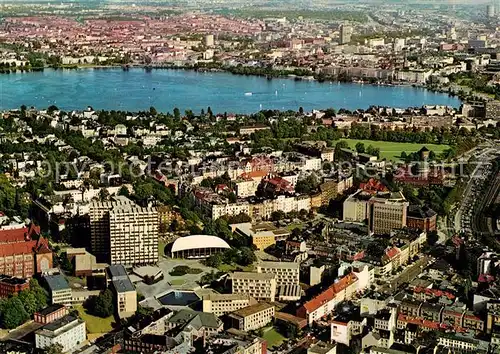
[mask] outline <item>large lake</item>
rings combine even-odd
[[[445,94],[431,92],[424,89],[409,87],[394,87],[308,81],[296,81],[292,79],[268,79],[260,77],[233,75],[229,73],[203,73],[181,70],[153,70],[149,72],[140,68],[125,71],[120,68],[103,69],[47,70],[41,72],[2,74],[0,78],[0,109],[18,108],[22,105],[45,108],[53,104],[64,110],[83,109],[89,105],[96,109],[109,109],[135,111],[148,109],[152,106],[161,111],[171,111],[175,106],[182,110],[190,109],[197,112],[210,106],[214,112],[250,113],[264,109],[297,110],[301,106],[306,110],[330,108],[365,109],[372,105],[406,108],[410,106],[435,105],[447,105],[459,108],[460,100]]]

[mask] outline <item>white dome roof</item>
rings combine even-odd
[[[227,242],[220,238],[216,236],[210,235],[189,235],[191,236],[182,237],[175,240],[172,246],[171,252],[176,252],[186,250],[196,249],[201,248],[231,248]]]

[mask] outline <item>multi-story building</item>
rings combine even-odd
[[[353,273],[350,273],[312,299],[304,303],[301,307],[297,309],[297,317],[303,318],[307,320],[309,325],[326,315],[332,313],[337,305],[341,302],[351,299],[356,292],[358,279]]]
[[[0,274],[22,278],[30,278],[36,273],[44,272],[52,268],[52,252],[49,248],[48,244],[48,240],[40,236],[40,228],[32,224],[29,228],[23,227],[0,230]]]
[[[407,209],[409,204],[405,199],[401,192],[396,193],[386,193],[383,195],[378,195],[370,199],[369,225],[372,232],[376,234],[389,234],[394,229],[398,229],[406,226],[407,218]]]
[[[290,285],[299,285],[300,267],[300,263],[292,262],[275,262],[267,261],[265,262],[261,262],[257,264],[257,272],[260,273],[272,274],[276,275],[276,280],[277,286]]]
[[[86,333],[85,322],[77,318],[70,315],[66,316],[46,325],[41,329],[37,330],[35,333],[35,341],[37,349],[43,349],[57,343],[62,345],[63,352],[73,352],[81,344],[86,340]]]
[[[120,318],[124,318],[132,316],[137,310],[137,293],[134,286],[130,280],[123,265],[111,265],[108,269],[109,277],[115,296],[115,307]]]
[[[264,327],[272,321],[274,317],[275,310],[273,305],[266,303],[261,303],[240,309],[228,315],[231,327],[240,330],[245,331],[249,331],[258,329]]]
[[[346,25],[341,25],[340,30],[340,44],[347,44],[351,41],[351,37],[353,30],[352,26]]]
[[[29,281],[24,278],[18,278],[5,275],[0,275],[0,298],[5,298],[17,294],[22,291],[29,289]]]
[[[145,208],[130,204],[113,207],[109,214],[110,236],[110,258],[111,264],[124,264],[131,265],[156,263],[158,260],[158,214],[156,208]]]
[[[72,299],[72,291],[68,283],[63,275],[59,274],[55,275],[48,275],[44,276],[44,280],[48,287],[51,298],[51,304],[58,304],[71,305]]]
[[[34,321],[41,324],[47,324],[55,321],[67,315],[68,313],[68,308],[61,304],[53,304],[39,311],[34,314]]]
[[[173,221],[176,220],[181,225],[184,221],[179,211],[175,210],[169,206],[161,206],[157,208],[159,224],[158,225],[159,234],[164,234],[168,232]]]
[[[443,346],[447,348],[453,349],[460,350],[464,352],[475,352],[487,353],[489,346],[489,342],[471,337],[454,333],[439,333],[438,340],[438,344]]]
[[[421,230],[427,232],[431,231],[435,231],[437,226],[437,213],[428,207],[422,207],[418,205],[409,205],[407,213],[407,227]]]
[[[95,202],[91,203],[89,209],[92,253],[102,260],[109,260],[110,248],[110,230],[109,215],[111,210],[116,206],[133,204],[133,202],[127,198],[122,196],[113,197],[111,201],[101,202]]]
[[[277,284],[276,283],[276,275],[267,273],[237,272],[236,272],[231,275],[232,283],[232,294],[248,294],[258,300],[274,302],[275,301]]]
[[[225,314],[256,304],[258,302],[248,294],[218,294],[214,293],[207,295],[203,296],[203,312],[212,313],[219,317]]]
[[[372,195],[362,190],[358,190],[357,192],[351,195],[344,201],[343,206],[343,219],[347,221],[363,222],[369,218],[369,201]]]
[[[129,265],[155,263],[158,261],[158,242],[159,222],[158,213],[155,208],[143,208],[138,206],[128,199],[122,196],[118,196],[107,202],[96,202],[91,204],[90,209],[91,243],[92,249],[97,258],[104,259],[111,262],[111,264],[124,264]]]
[[[240,135],[250,135],[258,131],[263,130],[268,130],[272,129],[268,126],[261,124],[255,124],[257,125],[249,126],[244,126],[240,127],[239,131]]]
[[[275,227],[272,223],[241,223],[237,224],[231,224],[232,231],[243,236],[251,238],[253,243],[259,250],[263,250],[279,241],[283,241],[287,239],[290,234],[290,231],[284,228],[279,228]]]
[[[256,181],[255,179],[248,176],[242,175],[234,182],[235,186],[235,192],[238,198],[244,198],[252,196],[255,196],[255,194],[259,185],[260,181]]]
[[[299,284],[300,264],[296,262],[260,262],[257,266],[257,273],[264,273],[276,275],[277,289],[277,294],[280,301],[290,301],[299,300],[302,294],[302,290]]]
[[[341,177],[334,180],[328,180],[321,184],[319,187],[321,194],[321,201],[322,205],[328,205],[331,199],[335,198],[339,195],[345,192],[345,191],[353,186],[353,178],[354,177],[350,176],[346,178]]]

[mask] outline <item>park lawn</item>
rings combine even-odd
[[[355,146],[359,141],[365,145],[365,150],[370,144],[375,148],[380,148],[380,158],[394,161],[401,160],[400,156],[403,151],[407,153],[416,152],[420,150],[424,146],[438,155],[451,147],[449,145],[439,144],[431,144],[409,143],[396,142],[380,141],[366,140],[350,139],[341,139],[348,143],[349,147],[353,150],[355,150]]]
[[[105,318],[98,317],[88,314],[81,304],[75,307],[79,313],[80,317],[86,322],[86,326],[88,333],[105,333],[110,332],[113,328],[112,323],[116,322],[113,316]]]
[[[286,226],[286,227],[289,231],[293,231],[296,228],[300,229],[301,231],[304,225],[304,223],[293,223]]]
[[[286,340],[286,338],[279,333],[278,333],[274,327],[270,327],[272,328],[266,329],[264,330],[263,337],[267,342],[267,347],[270,348],[274,346],[280,346],[282,342]]]
[[[182,279],[172,279],[169,283],[174,286],[180,286],[184,284],[186,282]]]

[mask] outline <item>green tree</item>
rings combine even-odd
[[[57,106],[53,105],[52,105],[47,108],[47,112],[49,115],[59,110]]]
[[[99,193],[99,199],[101,202],[108,201],[110,199],[110,195],[109,191],[105,188],[102,188]]]
[[[180,112],[179,108],[175,107],[173,110],[173,114],[175,119],[178,120],[180,120]]]
[[[49,354],[63,354],[63,346],[59,343],[55,343],[49,346],[44,349],[44,353]]]
[[[221,266],[222,262],[222,257],[220,253],[218,253],[216,254],[211,255],[205,260],[205,264],[209,267],[215,268],[219,268]]]
[[[336,161],[340,161],[344,159],[343,152],[342,154],[342,149],[346,149],[350,147],[349,146],[348,144],[345,140],[341,140],[335,145],[334,156],[334,160]]]
[[[106,289],[98,295],[100,296],[90,298],[85,304],[86,309],[91,313],[99,317],[105,318],[111,316],[114,312],[114,307],[113,294],[110,289]]]
[[[275,211],[274,210],[271,214],[271,220],[273,221],[277,221],[281,220],[285,217],[285,213],[283,211],[279,210]]]
[[[60,256],[60,264],[61,268],[68,272],[72,273],[74,270],[73,264],[69,261],[68,257],[66,252],[62,252]]]
[[[118,195],[122,196],[129,197],[130,195],[129,189],[125,186],[123,186],[119,189],[118,194]]]
[[[432,246],[435,245],[439,238],[437,231],[431,231],[427,233],[427,241],[428,245]]]
[[[155,107],[151,106],[149,110],[149,111],[152,116],[156,116],[157,114],[157,109],[156,111]]]
[[[27,312],[30,317],[38,310],[39,310],[37,299],[33,291],[29,290],[24,290],[19,293],[18,297],[19,299],[22,303],[26,312]]]
[[[364,153],[365,151],[365,147],[364,143],[360,142],[358,142],[357,144],[356,142],[355,148],[358,153]]]
[[[30,278],[30,290],[34,293],[37,303],[38,310],[42,309],[46,307],[48,302],[48,295],[45,289],[42,287],[40,285],[36,279],[32,278],[31,280]]]
[[[1,317],[1,323],[8,329],[12,329],[17,327],[25,322],[29,319],[29,315],[24,308],[23,304],[20,299],[16,295],[6,301],[2,306]]]
[[[240,250],[239,264],[245,266],[247,266],[254,263],[257,259],[253,250],[248,247],[242,247]]]

